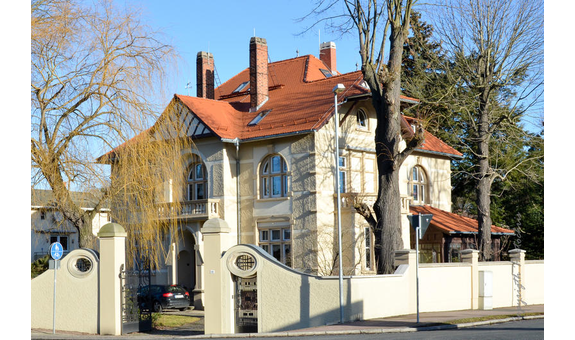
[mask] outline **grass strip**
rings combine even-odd
[[[540,315],[545,315],[542,313],[524,313],[519,315],[515,314],[497,315],[492,315],[480,317],[467,318],[447,321],[444,323],[449,324],[458,324],[478,322],[504,319],[516,317],[522,317]]]
[[[170,328],[179,327],[186,324],[196,322],[201,319],[197,317],[177,315],[173,315],[154,313],[155,314],[152,318],[153,322],[153,328]]]

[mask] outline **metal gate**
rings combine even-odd
[[[250,278],[246,278],[236,277],[236,295],[235,293],[236,301],[235,305],[236,315],[236,333],[258,333],[258,323],[257,290],[257,277]]]
[[[122,312],[122,334],[126,334],[134,332],[150,331],[152,327],[151,309],[140,309],[141,305],[138,297],[139,293],[148,292],[151,279],[150,261],[137,261],[135,270],[128,270],[122,265],[120,269]]]

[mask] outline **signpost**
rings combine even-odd
[[[58,242],[53,242],[50,247],[50,255],[54,261],[54,283],[53,306],[53,334],[55,334],[55,329],[56,309],[56,292],[57,270],[60,264],[59,260],[63,257],[63,249],[62,245]]]
[[[416,237],[416,288],[417,310],[417,323],[419,323],[419,239],[421,239],[425,233],[428,227],[433,216],[432,214],[420,214],[418,215],[408,215],[407,217],[415,231]]]

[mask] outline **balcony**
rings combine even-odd
[[[187,220],[206,220],[212,218],[221,218],[220,209],[220,200],[216,199],[206,199],[204,200],[186,201],[180,202],[179,206],[173,203],[162,203],[158,204],[159,215],[161,219],[177,218]]]
[[[359,202],[364,203],[371,207],[373,206],[377,198],[377,194],[369,194],[347,193],[341,193],[340,195],[342,208],[353,208],[355,202]],[[409,214],[409,210],[410,202],[413,198],[405,195],[401,195],[401,214]],[[337,198],[335,202],[337,203]],[[337,197],[335,194],[334,197]]]

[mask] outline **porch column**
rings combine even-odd
[[[100,309],[99,313],[100,323],[100,335],[121,335],[122,331],[122,321],[121,280],[119,276],[122,265],[125,265],[125,241],[127,234],[121,225],[114,223],[108,223],[101,228],[98,234],[100,249],[100,292],[99,301]]]
[[[461,261],[465,263],[471,263],[471,271],[470,275],[471,285],[471,309],[478,309],[479,307],[478,300],[479,302],[479,278],[478,263],[479,251],[472,249],[466,249],[461,252]]]

